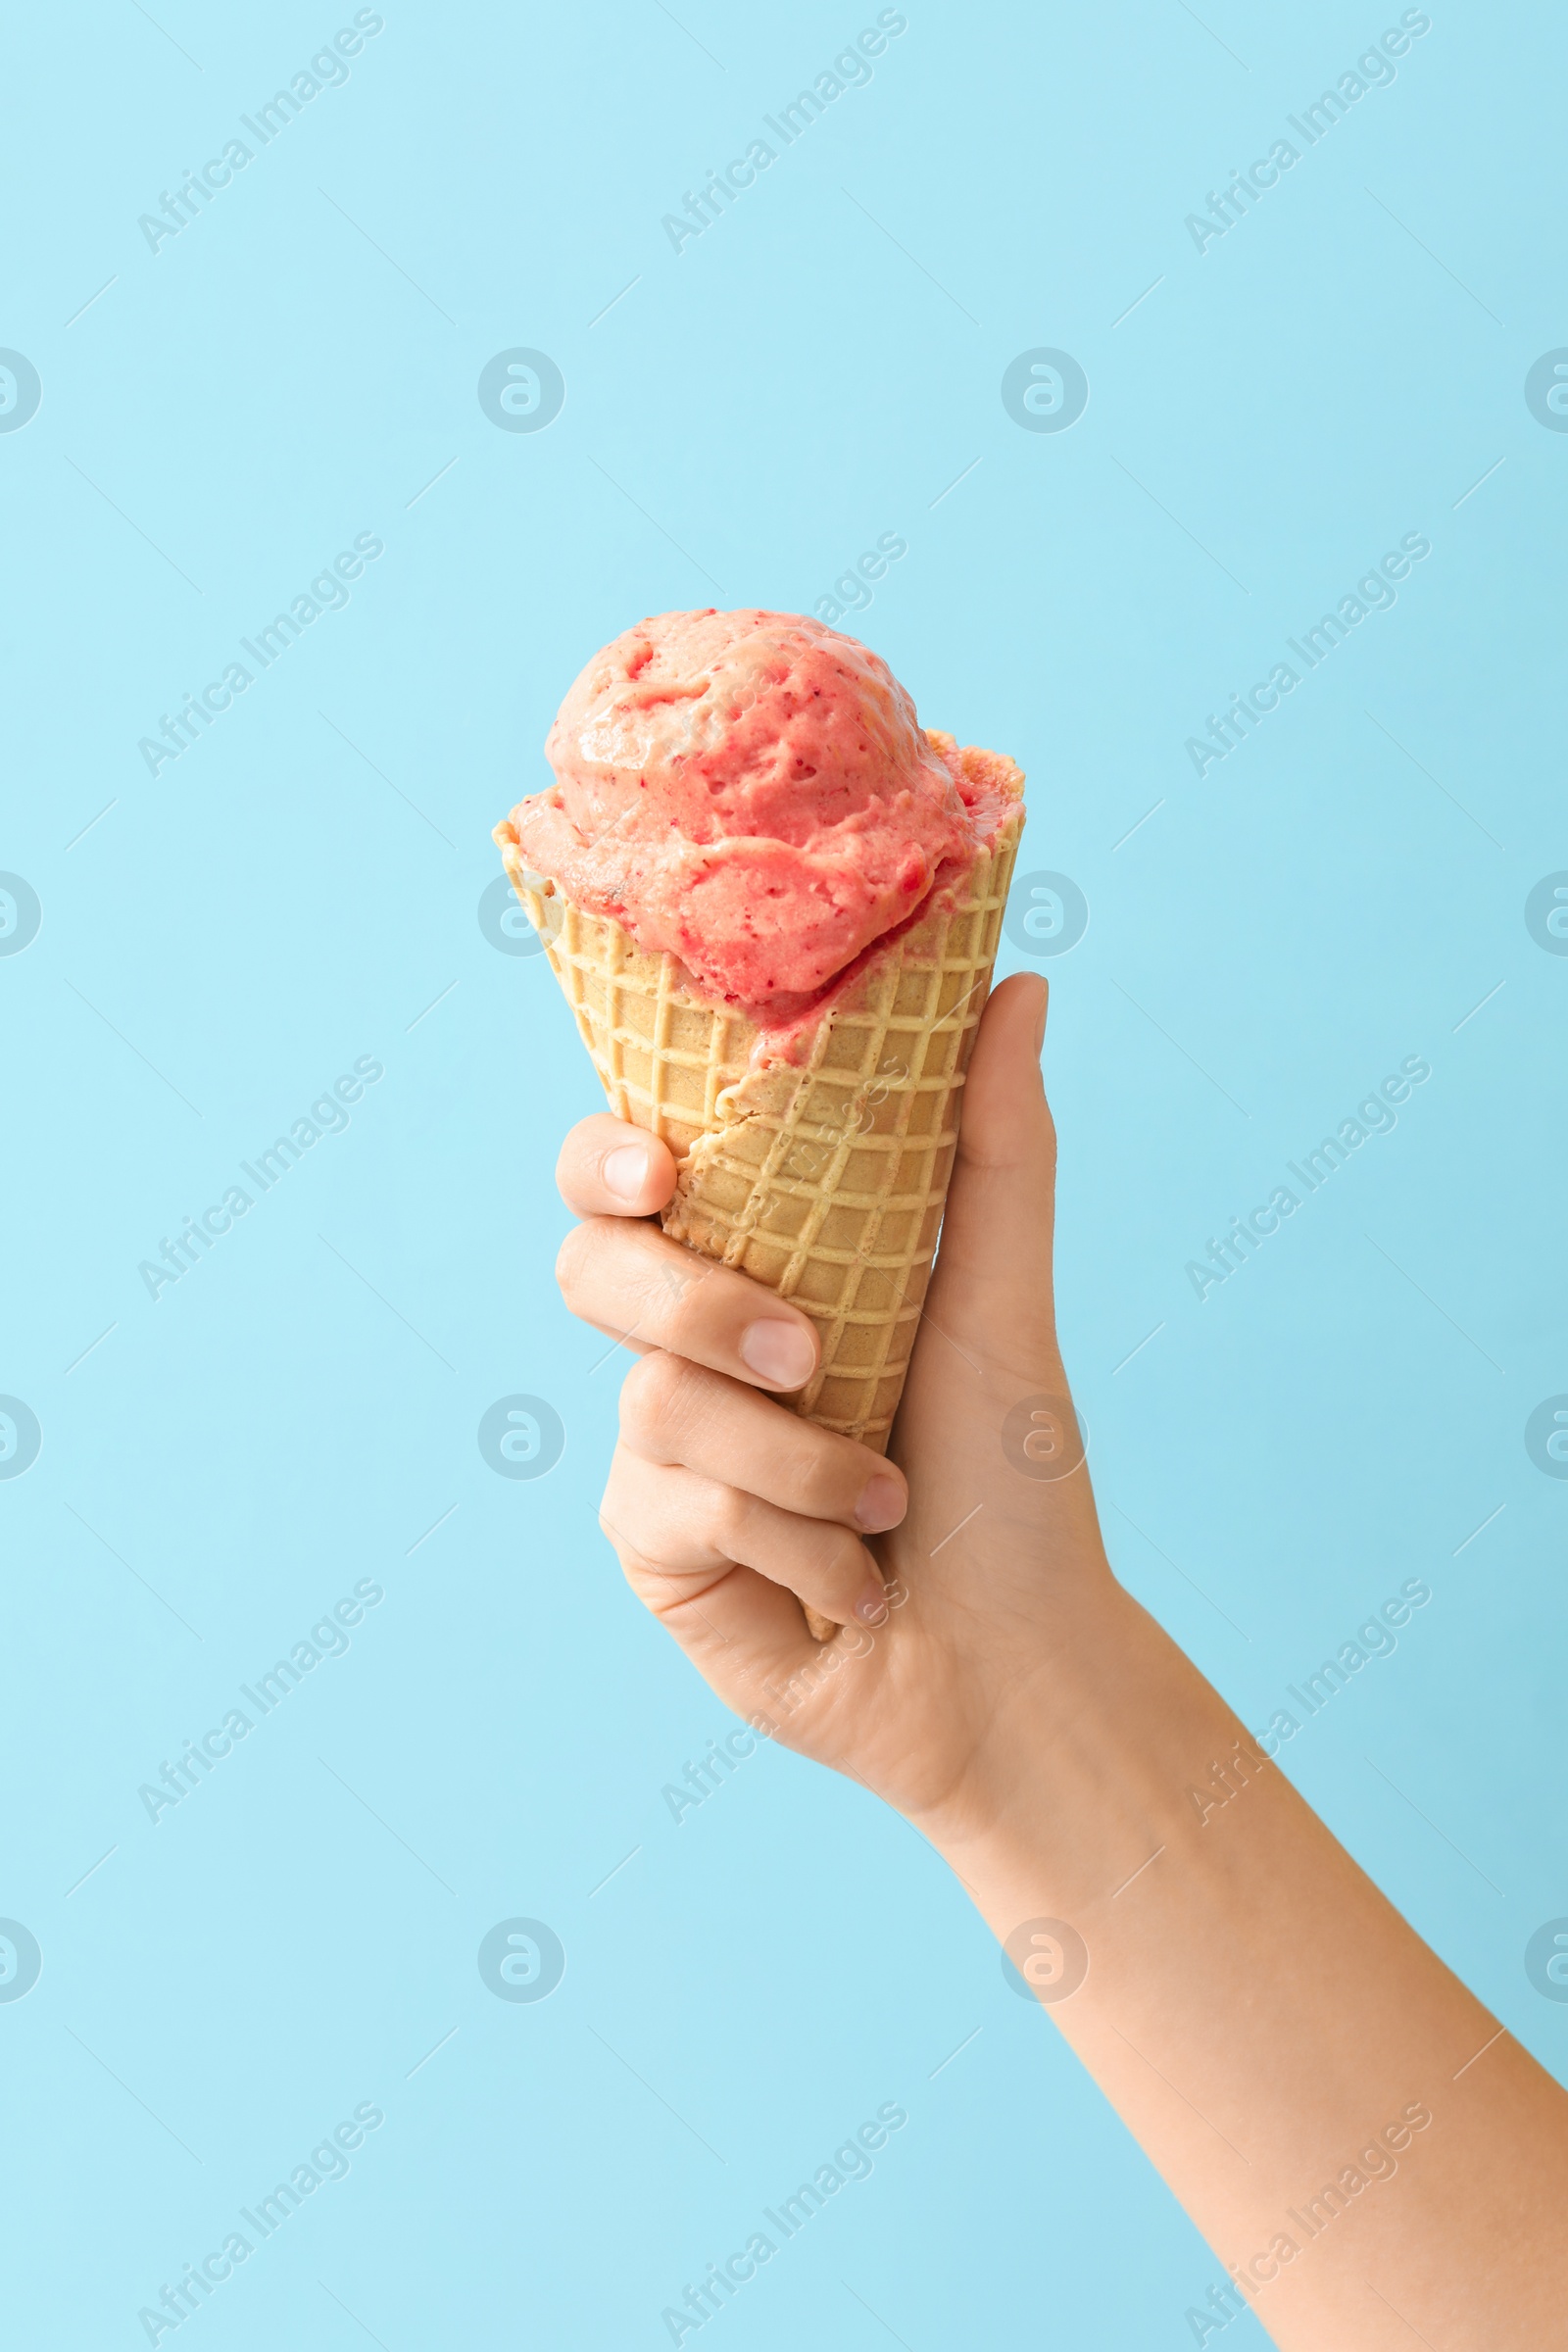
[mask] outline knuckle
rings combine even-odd
[[[580,1289],[592,1242],[592,1230],[588,1224],[579,1223],[570,1228],[563,1240],[558,1250],[555,1269],[557,1283],[567,1303]]]
[[[745,1547],[753,1517],[752,1498],[739,1489],[716,1485],[712,1490],[706,1510],[706,1535],[713,1548],[730,1558]]]
[[[597,1517],[601,1531],[615,1552],[624,1573],[630,1578],[638,1576],[652,1577],[662,1573],[657,1556],[657,1544],[646,1527],[638,1524],[637,1514],[626,1509],[624,1499],[615,1493],[615,1482],[611,1480]]]
[[[602,1535],[615,1552],[623,1568],[629,1571],[634,1562],[641,1559],[641,1549],[633,1543],[615,1517],[607,1507],[602,1506],[598,1514],[598,1524]]]
[[[598,1523],[602,1533],[618,1550],[628,1542],[626,1532],[631,1509],[617,1455],[606,1485],[597,1513]]]
[[[555,1178],[558,1190],[563,1197],[569,1200],[584,1150],[583,1131],[586,1122],[580,1122],[567,1132],[563,1141],[556,1163]]]
[[[671,1349],[682,1354],[691,1344],[700,1343],[707,1317],[702,1269],[695,1266],[688,1270],[672,1258],[660,1268],[653,1296]]]
[[[701,1341],[714,1310],[713,1298],[724,1304],[724,1295],[733,1277],[694,1250],[672,1247],[661,1265],[654,1289],[662,1324],[677,1354],[686,1353],[686,1342]],[[714,1285],[714,1274],[722,1278]]]
[[[662,1449],[677,1435],[685,1417],[691,1370],[677,1355],[656,1348],[640,1359],[623,1381],[620,1409],[621,1429],[631,1442]]]
[[[624,1578],[635,1592],[642,1586],[657,1588],[666,1574],[653,1558],[634,1544],[623,1538],[615,1538],[612,1533],[611,1540]]]

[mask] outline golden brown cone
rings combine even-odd
[[[510,878],[544,944],[615,1115],[662,1137],[677,1157],[677,1192],[662,1216],[667,1234],[786,1297],[817,1325],[822,1358],[812,1382],[786,1402],[809,1420],[885,1451],[916,1334],[953,1166],[962,1087],[993,966],[1023,817],[1021,772],[1005,757],[967,748],[956,754],[966,771],[1011,804],[993,845],[906,929],[870,955],[820,1016],[801,1063],[749,1064],[760,1029],[740,1011],[695,996],[675,958],[643,953],[618,922],[584,912],[526,865],[510,818],[494,829]],[[828,1640],[837,1628],[808,1608],[812,1634]],[[932,743],[954,757],[953,739],[933,734]]]

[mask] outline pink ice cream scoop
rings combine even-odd
[[[618,921],[643,951],[679,957],[698,993],[744,1007],[761,1021],[782,1022],[803,1011],[870,946],[908,920],[946,878],[965,867],[992,837],[1005,809],[940,740],[921,732],[910,698],[876,654],[817,620],[759,610],[708,611],[654,616],[629,629],[591,660],[566,696],[545,746],[556,783],[518,804],[511,818],[524,858],[585,911]]]

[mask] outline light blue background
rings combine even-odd
[[[143,2343],[136,2315],[363,2101],[386,2123],[203,2310],[205,2343],[239,2348],[667,2342],[659,2314],[885,2101],[909,2124],[712,2325],[752,2347],[1192,2342],[1184,2315],[1221,2272],[920,1840],[852,1786],[768,1749],[677,1827],[661,1795],[726,1718],[624,1590],[595,1524],[619,1374],[554,1292],[556,1138],[597,1091],[549,971],[480,934],[493,822],[540,780],[546,724],[586,656],[638,614],[710,602],[808,609],[881,532],[909,542],[857,621],[937,724],[1016,754],[1031,777],[1025,866],[1070,873],[1093,914],[1054,981],[1048,1075],[1061,1135],[1060,1314],[1115,1565],[1254,1725],[1409,1576],[1434,1599],[1284,1752],[1289,1771],[1392,1896],[1546,2066],[1568,2069],[1568,2017],[1526,1979],[1528,1936],[1568,1907],[1562,1697],[1564,1484],[1527,1457],[1526,1416],[1568,1383],[1560,1248],[1563,959],[1527,935],[1524,897],[1568,858],[1560,735],[1565,437],[1526,410],[1528,366],[1568,339],[1558,124],[1564,31],[1551,10],[1434,6],[1430,33],[1235,228],[1200,255],[1183,220],[1367,48],[1397,8],[909,6],[906,31],[714,225],[676,256],[660,220],[877,15],[870,7],[621,0],[579,10],[406,7],[186,230],[152,252],[136,221],[308,61],[352,10],[104,4],[13,26],[12,257],[1,338],[39,369],[42,407],[0,446],[14,642],[0,857],[42,900],[39,936],[0,964],[11,1184],[0,1385],[39,1416],[40,1457],[1,1491],[6,1827],[0,1908],[40,1939],[43,1976],[1,2014],[10,2332],[34,2348]],[[1200,1303],[1183,1267],[1406,1055],[1433,1076],[1251,1264]],[[1433,553],[1246,744],[1200,781],[1183,743],[1408,531]],[[193,1795],[152,1824],[136,1790],[363,1578],[386,1598]],[[386,1075],[180,1283],[151,1299],[137,1266],[362,1055]],[[153,778],[136,745],[362,532],[386,552],[191,749]],[[514,1914],[549,1922],[566,1946],[565,1981],[538,2005],[495,2000],[474,1965],[481,1936]],[[1036,345],[1073,353],[1092,392],[1069,432],[1020,431],[998,394],[1008,361]],[[494,1476],[474,1437],[483,1410],[515,1391],[555,1404],[566,1451],[536,1483]],[[567,393],[548,431],[499,432],[474,393],[483,364],[513,345],[550,353]]]

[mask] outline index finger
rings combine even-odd
[[[673,1196],[676,1182],[675,1161],[667,1147],[660,1138],[605,1112],[585,1118],[569,1131],[563,1145],[556,1171],[558,1187],[568,1207],[578,1216],[605,1215],[646,1217],[662,1209]]]

